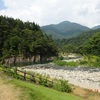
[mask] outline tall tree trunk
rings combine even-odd
[[[40,62],[42,62],[43,56],[41,52],[40,55]]]
[[[36,61],[36,53],[34,56],[33,62],[35,63]]]
[[[16,58],[18,57],[14,56],[14,60],[13,62],[14,66],[16,62]]]

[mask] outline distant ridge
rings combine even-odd
[[[100,27],[100,25],[96,25],[98,26],[95,26],[91,29],[99,29]]]
[[[93,35],[99,32],[100,32],[100,29],[96,29],[94,30],[90,30],[82,33],[76,36],[77,37],[71,37],[73,38],[66,39],[66,42],[64,41],[66,45],[69,44],[79,47],[77,46],[81,46],[85,44],[89,41],[90,37],[91,39]]]
[[[54,37],[52,38],[68,38],[76,36],[81,33],[84,32],[88,31],[89,30],[91,29],[87,27],[79,24],[77,23],[66,21],[64,21],[58,24],[54,24],[43,26],[41,28],[46,34],[50,34]]]

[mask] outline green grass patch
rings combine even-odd
[[[0,71],[2,71],[2,68],[0,66]]]
[[[0,63],[0,71],[4,70],[3,69],[3,67]]]
[[[85,58],[84,59],[74,62],[70,61],[72,62],[67,62],[62,60],[56,59],[55,58],[53,62],[57,65],[62,66],[76,67],[80,66],[93,67],[100,67],[100,57],[96,56],[88,55],[83,57]]]
[[[88,55],[90,56],[84,56],[84,59],[79,61],[79,65],[83,65],[89,67],[100,67],[100,57],[96,56]]]
[[[79,63],[77,62],[68,62],[60,60],[55,60],[57,61],[54,61],[55,64],[61,66],[70,66],[75,67],[79,65]]]
[[[22,99],[23,97],[24,99],[21,100],[26,100],[24,97],[25,97],[26,94],[28,99],[29,100],[82,100],[82,99],[71,94],[65,93],[60,92],[52,89],[46,88],[42,86],[36,85],[29,83],[24,82],[19,80],[11,80],[10,83],[14,84],[18,87],[19,87],[24,91],[21,97]]]

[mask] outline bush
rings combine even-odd
[[[3,68],[4,72],[6,72],[6,74],[17,79],[21,78],[20,77],[19,73],[18,75],[17,72],[17,67],[15,67],[12,69],[8,67],[9,68]]]
[[[78,64],[84,65],[88,63],[86,60],[82,60],[78,62],[80,63]]]
[[[66,62],[64,61],[59,60],[55,62],[57,65],[61,66],[65,66],[66,64]]]
[[[67,92],[68,93],[72,92],[72,90],[70,86],[68,85],[68,81],[64,80],[57,80],[59,81],[55,82],[53,88],[59,91],[63,92]]]
[[[60,55],[59,60],[63,60],[64,58],[65,57],[61,56]]]
[[[89,67],[100,67],[100,57],[96,56],[88,55],[89,56],[84,56],[84,60],[80,60],[79,63],[81,65],[85,65]]]
[[[61,91],[63,92],[67,92],[68,93],[72,91],[71,87],[68,85],[68,81],[64,80],[60,80],[61,86]]]
[[[3,67],[0,63],[0,71],[4,70],[3,69]]]
[[[48,87],[53,88],[59,91],[63,92],[67,92],[68,93],[72,91],[71,87],[68,85],[68,81],[62,80],[57,80],[57,79],[53,81],[51,81],[53,80],[49,81],[48,76],[39,74],[36,74],[35,78],[36,84],[42,85]]]
[[[47,86],[47,77],[42,75],[40,75],[39,78],[39,84],[45,86]]]

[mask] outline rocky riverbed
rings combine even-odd
[[[95,68],[79,67],[65,67],[57,66],[50,64],[48,64],[44,65],[46,64],[43,65],[40,64],[36,65],[28,66],[24,67],[24,70],[31,71],[36,73],[45,74],[43,75],[48,75],[53,78],[62,79],[68,80],[70,84],[71,84],[85,88],[95,90],[93,91],[98,90],[100,93],[100,70],[99,68]]]

